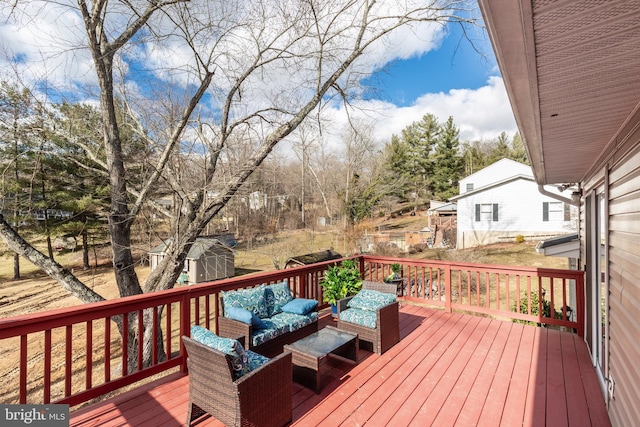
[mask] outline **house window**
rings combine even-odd
[[[499,220],[498,209],[498,204],[475,204],[475,222],[487,222],[491,221],[496,222]]]
[[[474,184],[472,183],[467,183],[466,186],[466,192],[468,192],[473,191],[474,187]]]
[[[550,221],[566,221],[570,220],[570,216],[569,205],[562,202],[543,202],[543,221],[547,222]]]
[[[183,268],[183,272],[188,272],[189,270],[189,261],[187,258],[184,262]]]

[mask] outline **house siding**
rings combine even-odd
[[[520,175],[526,175],[533,176],[530,166],[515,161],[510,159],[504,158],[464,178],[459,181],[459,193],[462,194],[484,187],[493,183],[496,181],[496,174],[506,177]]]
[[[558,202],[540,193],[532,179],[519,178],[457,199],[458,205],[458,224],[457,245],[458,249],[494,243],[506,240],[513,240],[516,236],[521,235],[529,239],[535,239],[575,232],[578,227],[574,221],[555,220],[543,221],[543,202]],[[476,221],[479,213],[477,205],[488,204],[492,206],[492,221]],[[518,196],[516,201],[514,195]]]
[[[609,413],[613,426],[625,426],[636,425],[640,419],[640,371],[638,367],[640,363],[640,247],[640,170],[640,139],[637,132],[628,139],[635,148],[630,154],[612,166],[609,172],[608,203],[609,208],[608,237],[609,301],[609,374],[615,381],[614,396],[609,401]]]

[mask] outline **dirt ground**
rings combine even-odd
[[[81,300],[71,295],[58,283],[31,265],[25,265],[29,262],[22,259],[21,263],[24,267],[23,279],[17,280],[7,280],[8,273],[4,277],[0,276],[0,319],[25,314],[78,305],[82,304]],[[91,259],[92,266],[98,265],[88,270],[82,270],[81,253],[65,254],[59,262],[74,273],[76,277],[93,290],[108,300],[119,296],[111,263],[108,249],[103,249],[99,255],[98,259]],[[139,265],[136,269],[140,280],[143,284],[150,272],[149,266]],[[0,263],[12,263],[12,259],[2,256]],[[3,270],[7,270],[7,264]]]
[[[82,301],[71,295],[54,280],[40,272],[25,268],[25,278],[17,281],[0,280],[0,320],[20,315],[67,307],[82,305]],[[111,263],[107,252],[101,257],[91,262],[98,266],[87,270],[82,270],[80,254],[71,254],[72,256],[59,257],[61,263],[71,270],[82,282],[107,299],[113,299],[119,296]],[[19,339],[2,340],[0,348],[0,375],[3,379],[0,389],[0,403],[18,403],[19,359],[18,350],[20,346]],[[42,400],[44,361],[44,334],[31,334],[28,339],[27,349],[28,389],[35,402],[28,403],[38,403]],[[66,363],[64,359],[66,331],[62,327],[52,330],[52,357],[51,399],[55,400],[64,396],[64,375]],[[81,324],[73,327],[71,368],[73,373],[73,390],[80,391],[86,380],[84,373],[86,326]],[[112,358],[111,369],[114,374],[118,372],[121,354],[117,347],[118,332],[114,325],[111,332],[112,340]],[[104,342],[96,339],[92,350],[94,360],[104,354]],[[149,274],[149,267],[140,265],[136,269],[140,281],[144,282]],[[104,322],[96,322],[92,327],[94,337],[103,336]],[[95,383],[101,383],[100,371],[96,370],[93,375]],[[6,258],[2,258],[0,262],[5,262]]]

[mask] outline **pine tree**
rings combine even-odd
[[[0,213],[7,216],[15,230],[20,230],[24,236],[28,237],[33,229],[34,218],[33,217],[34,171],[37,155],[37,148],[34,143],[34,138],[37,122],[32,99],[27,89],[22,89],[3,81],[0,84],[0,170],[2,174],[0,192]],[[17,252],[14,256],[14,280],[20,279],[20,259]]]
[[[433,158],[433,172],[432,187],[434,197],[441,200],[445,200],[458,193],[458,182],[462,175],[464,167],[464,161],[459,150],[459,130],[455,125],[452,117],[449,117],[446,123],[441,126]]]
[[[511,158],[512,151],[509,143],[507,133],[503,131],[498,137],[497,142],[492,146],[492,150],[487,159],[487,166],[495,162],[504,158]]]
[[[530,165],[530,163],[521,134],[518,132],[516,132],[513,137],[511,147],[511,154],[510,158],[514,160],[525,164]]]
[[[440,128],[436,116],[427,113],[420,121],[413,123],[402,130],[400,137],[393,136],[390,145],[391,157],[389,161],[389,173],[387,179],[395,179],[405,184],[403,197],[407,200],[411,200],[417,206],[421,199],[426,200],[432,195],[433,161],[431,156],[440,132]]]

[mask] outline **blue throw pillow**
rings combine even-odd
[[[283,306],[282,309],[284,312],[289,313],[304,315],[310,312],[315,309],[318,304],[318,300],[312,299],[297,298],[292,300]]]
[[[243,308],[231,306],[232,307],[225,307],[225,317],[226,317],[248,324],[252,325],[256,329],[264,329],[266,326],[262,320],[256,315],[252,312]]]

